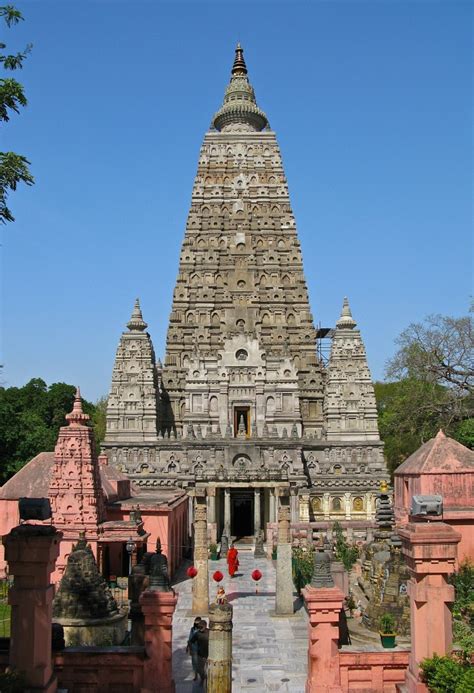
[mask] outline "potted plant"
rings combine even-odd
[[[272,560],[277,560],[277,546],[275,543],[272,548]]]
[[[396,643],[396,633],[394,632],[395,628],[395,619],[393,615],[389,613],[386,613],[381,616],[379,624],[380,624],[380,633],[381,643],[384,648],[391,648],[395,647]]]
[[[218,558],[217,544],[213,543],[211,543],[209,547],[210,556],[211,560],[217,560]]]

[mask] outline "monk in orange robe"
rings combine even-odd
[[[234,577],[234,575],[239,568],[238,553],[237,549],[235,547],[233,543],[227,553],[227,559],[228,569],[230,577]]]

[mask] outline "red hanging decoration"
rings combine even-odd
[[[198,571],[194,566],[190,566],[187,570],[186,572],[188,576],[188,577],[193,578],[197,575]]]
[[[218,583],[222,581],[224,577],[223,573],[220,571],[218,570],[213,573],[213,580]]]
[[[256,569],[251,573],[251,576],[254,581],[255,581],[256,589],[256,594],[258,594],[258,581],[262,578],[262,574],[260,570]]]

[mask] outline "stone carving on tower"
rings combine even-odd
[[[155,364],[152,345],[138,305],[118,348],[108,405],[105,447],[110,459],[143,488],[177,484],[191,490],[201,487],[216,489],[209,522],[221,529],[238,506],[242,515],[257,515],[260,502],[250,493],[251,487],[265,489],[261,506],[262,522],[276,522],[280,486],[290,490],[292,523],[301,519],[373,519],[378,480],[386,474],[377,427],[374,395],[361,339],[347,305],[337,325],[328,369],[318,355],[317,336],[310,308],[299,242],[279,147],[265,113],[258,106],[239,44],[222,106],[213,118],[201,148],[169,320],[164,365]],[[250,505],[242,512],[246,486]]]
[[[157,431],[158,401],[157,397],[158,373],[155,362],[155,355],[150,335],[146,332],[147,324],[143,319],[139,302],[137,298],[130,320],[127,325],[128,331],[123,333],[118,347],[112,377],[112,383],[107,405],[107,424],[106,441],[130,444],[146,442],[157,442]]]
[[[360,331],[355,329],[356,323],[352,316],[347,297],[344,299],[342,313],[336,324],[328,367],[325,391],[324,408],[326,426],[327,440],[375,441],[379,440],[375,394],[370,372],[368,367],[364,345],[361,338]]]

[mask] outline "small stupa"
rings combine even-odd
[[[67,646],[86,645],[117,645],[122,643],[126,634],[127,614],[120,611],[104,578],[100,575],[93,552],[82,534],[78,542],[74,545],[68,558],[65,571],[53,602],[53,619],[64,627],[65,642]]]

